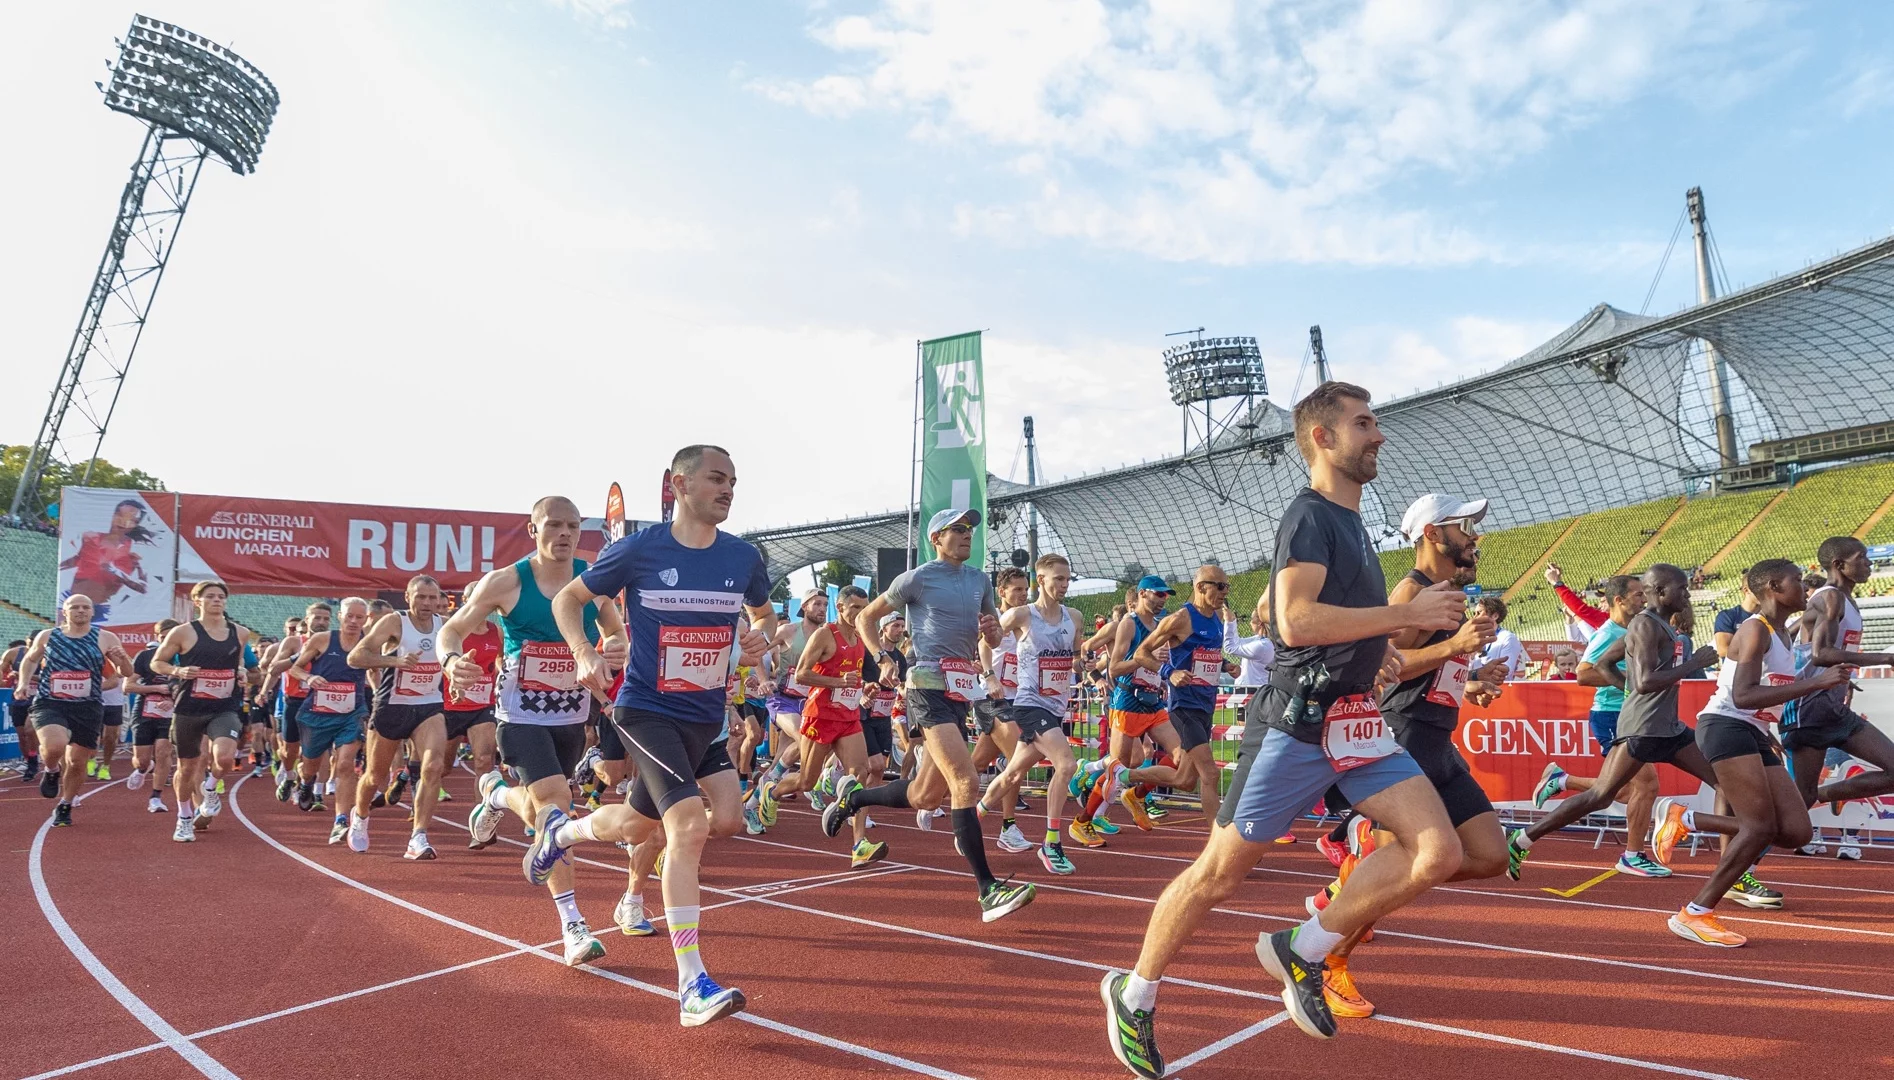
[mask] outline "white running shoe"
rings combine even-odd
[[[604,945],[592,934],[584,919],[567,922],[563,928],[564,950],[564,960],[567,966],[576,967],[595,962],[605,955]]]
[[[869,829],[875,828],[877,824],[864,810],[861,814],[864,822],[864,828]]]
[[[1005,826],[998,836],[997,845],[1003,851],[1011,853],[1020,853],[1034,850],[1035,845],[1028,841],[1016,824]]]
[[[403,858],[412,861],[431,861],[437,857],[435,850],[429,844],[425,830],[412,833]],[[365,823],[364,825],[364,851],[365,849]]]
[[[206,817],[214,818],[221,813],[222,805],[221,796],[213,791],[206,794],[199,812]]]
[[[1855,837],[1844,837],[1837,848],[1836,855],[1838,859],[1849,861],[1859,861],[1864,857]]]
[[[158,813],[165,812],[168,808],[159,796],[154,792],[150,797],[147,808],[148,813]]]
[[[640,899],[630,894],[623,894],[614,908],[614,921],[622,933],[628,936],[650,936],[656,933],[655,928],[651,923],[645,913]]]
[[[1806,856],[1814,856],[1825,855],[1828,849],[1826,844],[1818,841],[1812,841],[1797,849],[1798,854]]]
[[[331,779],[326,782],[324,789],[326,795],[333,796],[337,792],[335,780]]]
[[[369,849],[368,821],[350,809],[347,836],[348,847],[355,853],[366,853]]]
[[[141,770],[133,769],[130,776],[127,779],[127,788],[134,791],[141,790],[145,785],[147,774]]]
[[[177,819],[173,837],[174,842],[186,843],[195,841],[196,832],[190,817],[181,817]]]
[[[928,810],[916,810],[916,823],[918,828],[923,831],[933,831],[933,814]]]
[[[937,807],[932,812],[932,817],[938,819],[946,817],[948,812],[945,807]]]

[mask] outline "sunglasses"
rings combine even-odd
[[[1227,592],[1230,587],[1229,582],[1209,581],[1196,583],[1196,587],[1209,589]]]
[[[950,533],[961,534],[970,534],[972,529],[969,525],[957,523],[946,527],[941,531]]]

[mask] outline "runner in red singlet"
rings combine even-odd
[[[300,631],[286,637],[276,650],[265,672],[260,695],[267,698],[276,688],[279,678],[282,707],[278,725],[278,765],[276,794],[279,801],[287,802],[296,789],[301,759],[301,734],[299,717],[309,692],[308,685],[294,674],[293,669],[304,646],[313,636],[330,632],[334,609],[326,603],[318,601],[307,606]]]
[[[462,656],[479,667],[484,675],[461,692],[447,685],[445,714],[449,744],[459,740],[465,741],[472,754],[471,766],[477,776],[491,772],[496,766],[496,732],[493,706],[498,660],[502,646],[502,636],[498,625],[489,620],[479,632],[465,635],[462,640]]]

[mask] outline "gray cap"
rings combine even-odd
[[[971,527],[978,527],[982,521],[982,514],[976,509],[960,509],[948,508],[938,512],[930,519],[926,534],[931,537],[951,525],[963,523]]]

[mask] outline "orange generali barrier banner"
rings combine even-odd
[[[1485,708],[1468,703],[1461,709],[1461,720],[1454,737],[1483,789],[1496,804],[1528,804],[1546,764],[1555,761],[1573,775],[1596,776],[1602,763],[1602,750],[1591,732],[1588,720],[1594,689],[1568,681],[1508,682],[1500,698]],[[1708,680],[1688,680],[1680,684],[1679,713],[1689,725],[1708,700],[1714,683]],[[1691,796],[1699,790],[1700,781],[1665,764],[1658,767],[1662,794]]]

